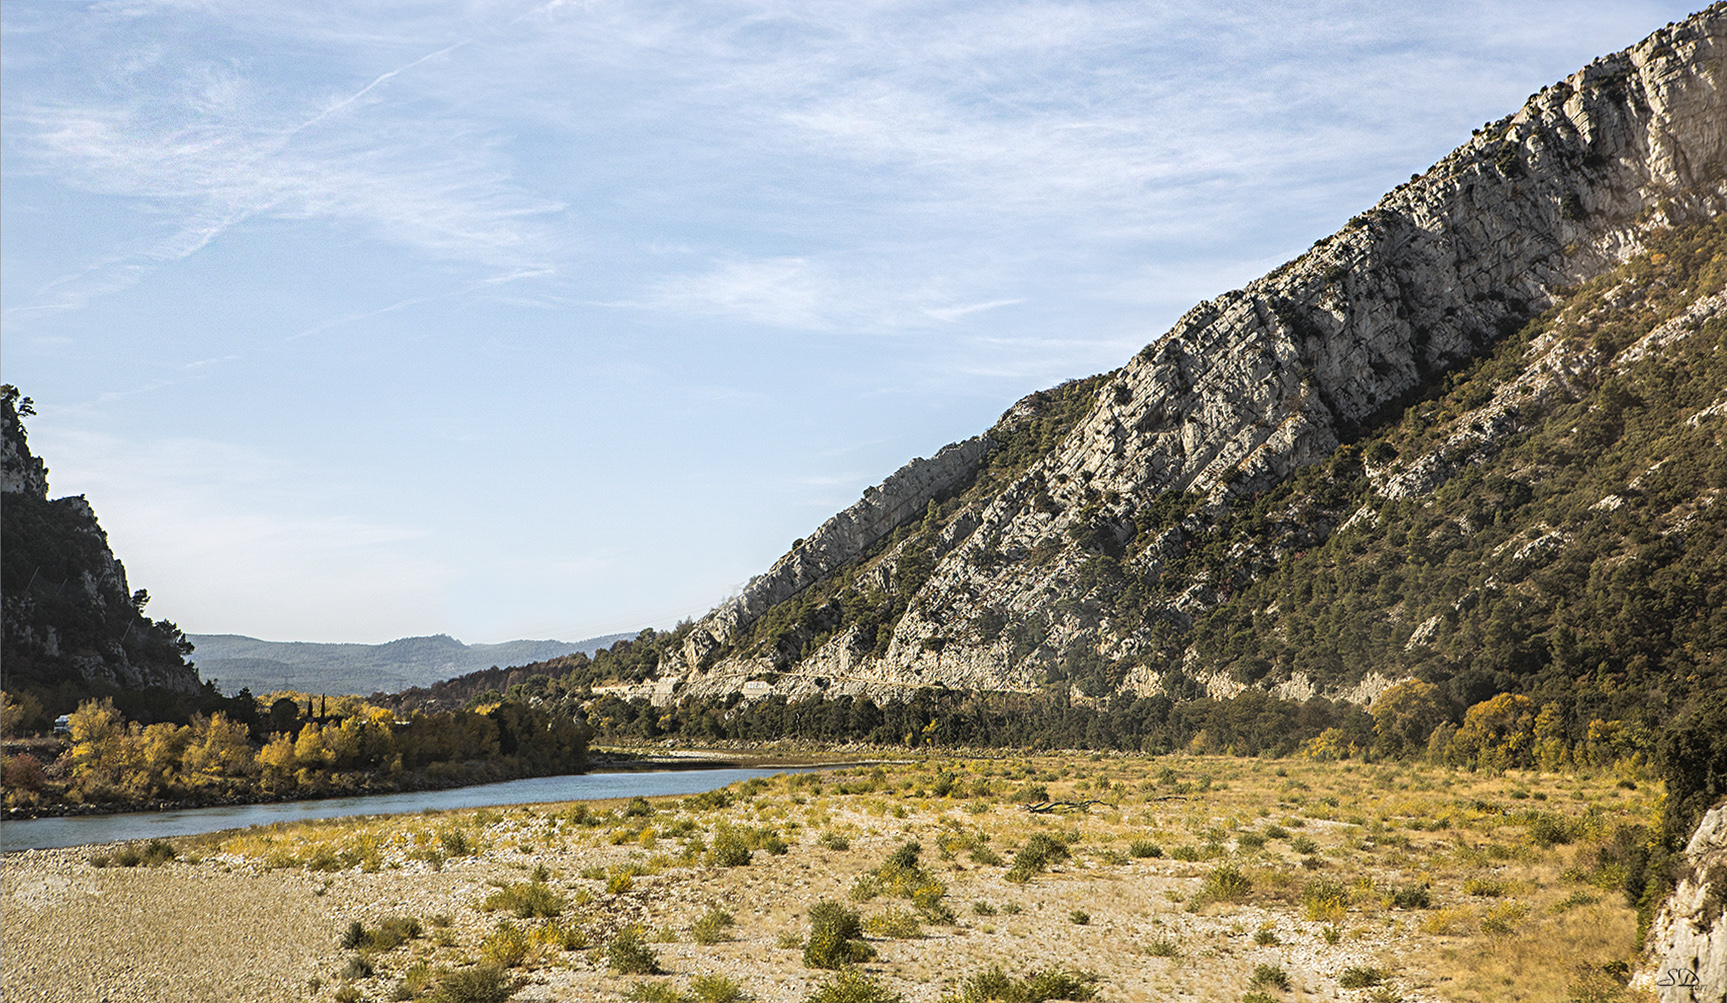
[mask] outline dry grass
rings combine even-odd
[[[375,973],[362,978],[331,927],[322,993],[344,983],[377,1000],[487,959],[537,983],[539,998],[621,999],[636,983],[607,960],[621,933],[652,949],[670,992],[688,994],[698,977],[728,978],[761,1001],[802,1000],[824,977],[802,964],[810,907],[823,898],[843,903],[860,878],[883,885],[862,918],[876,977],[910,1000],[934,1000],[998,963],[1014,978],[1059,966],[1097,974],[1099,998],[1229,1000],[1274,990],[1279,999],[1336,998],[1340,971],[1378,969],[1385,981],[1372,991],[1406,1000],[1510,1001],[1564,998],[1580,974],[1633,956],[1635,917],[1590,855],[1619,825],[1650,822],[1659,808],[1658,787],[1616,788],[1617,776],[1479,775],[1440,768],[1172,756],[941,759],[736,785],[725,795],[629,804],[550,805],[312,823],[178,841],[188,866],[315,882],[352,915],[376,918],[415,901],[428,935],[366,956]],[[1014,795],[1040,786],[1050,798],[1109,802],[1085,814],[1029,815]],[[916,841],[922,899],[883,863]],[[1249,976],[1273,969],[1287,973],[1289,990]],[[569,908],[522,908],[522,891]],[[1013,866],[1029,847],[1045,861],[1043,869]],[[697,925],[719,914],[734,922],[698,936]],[[746,845],[748,863],[715,846]]]

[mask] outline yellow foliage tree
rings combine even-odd
[[[1462,726],[1450,742],[1449,757],[1452,761],[1490,770],[1532,766],[1533,728],[1536,714],[1534,702],[1524,695],[1503,693],[1469,708]]]
[[[1449,717],[1449,708],[1437,686],[1417,680],[1407,680],[1386,690],[1370,707],[1375,721],[1376,745],[1387,754],[1396,755],[1424,748],[1432,731]]]
[[[230,720],[225,714],[218,712],[212,718],[195,718],[192,728],[192,740],[185,755],[183,768],[188,777],[208,781],[226,777],[255,776],[259,770],[257,756],[251,748],[249,732],[244,724]]]

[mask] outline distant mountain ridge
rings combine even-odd
[[[607,635],[575,641],[547,640],[516,640],[493,644],[466,644],[445,634],[402,638],[380,644],[269,641],[235,634],[194,634],[187,637],[195,646],[195,662],[204,678],[216,680],[225,692],[233,693],[246,686],[256,694],[284,688],[311,692],[360,695],[428,686],[443,680],[495,666],[512,666],[544,661],[579,652],[589,653],[637,635],[633,632]]]

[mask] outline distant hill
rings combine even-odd
[[[233,693],[246,686],[256,694],[283,688],[331,694],[366,694],[424,686],[494,666],[511,666],[543,661],[579,652],[591,654],[635,633],[619,633],[575,641],[543,640],[517,640],[494,644],[466,644],[447,635],[408,637],[381,644],[278,642],[231,634],[187,635],[195,647],[195,663],[204,678],[217,680],[223,691]]]

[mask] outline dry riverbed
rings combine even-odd
[[[4,997],[8,1000],[381,1000],[426,998],[454,974],[495,965],[521,1001],[651,999],[802,1001],[833,976],[804,962],[811,907],[825,898],[859,913],[872,958],[859,966],[876,984],[913,1002],[964,993],[970,980],[997,964],[1013,979],[1055,969],[1098,1000],[1557,1000],[1588,991],[1624,999],[1613,964],[1635,961],[1635,916],[1612,884],[1628,826],[1653,823],[1660,789],[1607,773],[1483,776],[1434,767],[1210,758],[1077,755],[1005,759],[940,759],[736,784],[720,795],[337,820],[178,839],[152,863],[143,844],[11,853],[3,865]],[[660,974],[637,973],[613,941],[632,932]],[[1030,813],[1025,801],[1092,802]]]

